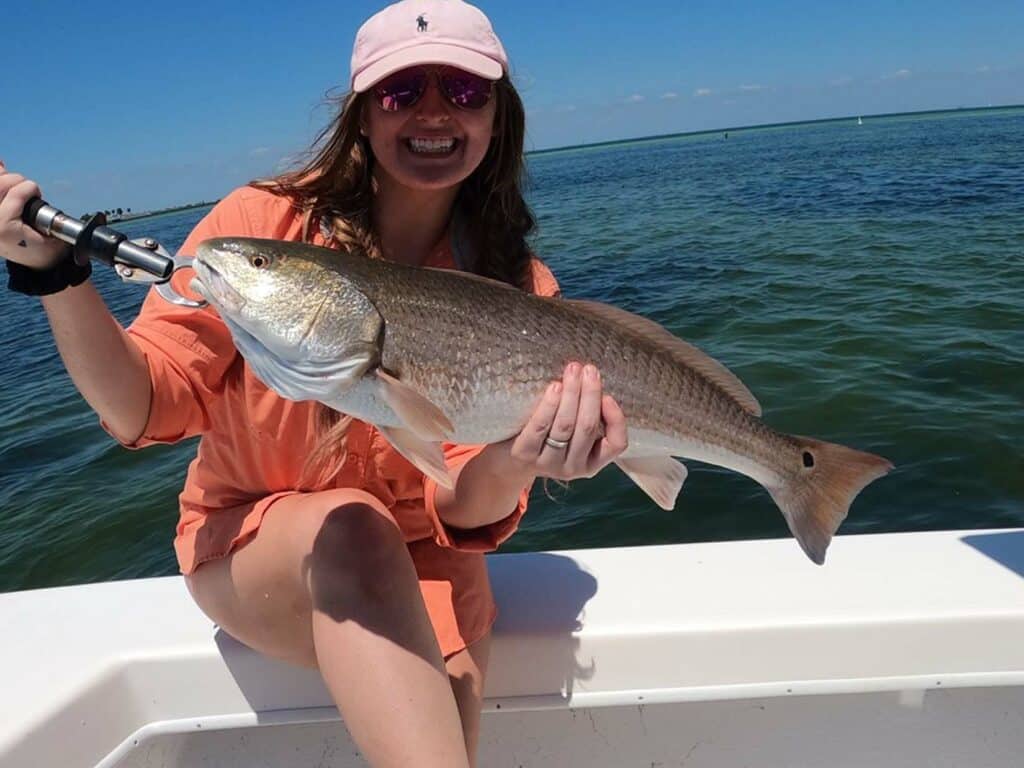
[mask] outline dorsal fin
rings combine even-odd
[[[612,322],[659,345],[675,359],[704,375],[736,401],[738,405],[751,414],[760,417],[763,411],[757,400],[740,379],[723,365],[696,347],[680,339],[653,321],[610,305],[592,301],[574,300],[562,300],[575,309],[603,320]]]

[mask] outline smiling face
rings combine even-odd
[[[473,173],[487,153],[494,131],[497,93],[480,109],[466,109],[454,105],[441,90],[436,71],[430,71],[423,95],[413,105],[391,112],[385,111],[372,93],[365,99],[361,123],[377,161],[377,172],[385,174],[401,185],[417,190],[444,189],[458,185]]]

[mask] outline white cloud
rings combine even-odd
[[[904,79],[909,78],[912,74],[910,69],[903,68],[891,74],[883,76],[883,79]]]
[[[708,88],[699,88],[695,90],[694,95],[697,97],[703,97],[711,95],[713,92],[713,90]]]
[[[627,99],[627,103],[639,103],[645,101],[645,96],[638,94],[633,94]]]
[[[661,95],[660,99],[665,100],[669,100],[676,99],[680,96],[675,92],[667,92]]]
[[[987,73],[991,71],[991,67],[990,66],[986,64],[987,65],[983,65],[976,69],[977,74],[978,73]]]
[[[751,84],[747,85],[740,85],[739,88],[740,91],[749,92],[754,92],[758,91],[763,90],[763,86],[759,84]]]

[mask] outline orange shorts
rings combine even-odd
[[[438,545],[431,537],[406,542],[418,576],[422,596],[443,656],[447,658],[469,646],[488,632],[496,617],[497,611],[491,590],[484,555],[479,552],[468,552]],[[180,525],[175,544],[181,571],[189,575],[202,563],[223,557],[242,547],[256,536],[264,515],[275,502],[299,492],[283,492],[271,495],[254,503],[209,512],[183,530]],[[388,510],[377,498],[362,490],[350,489],[352,501],[370,505],[387,516]]]

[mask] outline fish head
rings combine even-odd
[[[376,359],[383,322],[373,304],[330,260],[338,255],[330,250],[296,243],[250,238],[213,238],[198,245],[193,262],[196,275],[191,286],[216,309],[229,328],[241,355],[256,366],[307,374],[354,376],[355,368],[364,369],[367,360]]]

